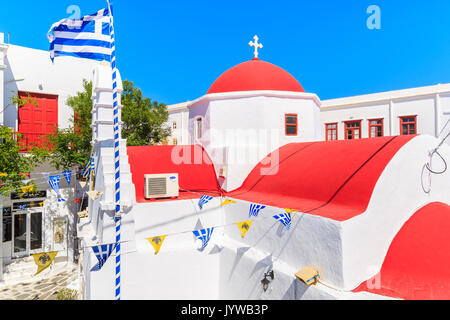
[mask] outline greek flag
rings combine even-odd
[[[92,154],[85,166],[82,172],[82,177],[85,178],[89,178],[90,172],[93,170],[94,166],[94,160]]]
[[[252,216],[257,217],[260,211],[261,210],[265,208],[267,206],[256,204],[252,204],[250,205],[249,214],[250,219]]]
[[[53,24],[46,35],[50,43],[50,57],[53,63],[55,56],[70,56],[91,59],[100,61],[104,60],[109,62],[111,58],[110,17],[108,7],[93,14],[76,19],[63,19]]]
[[[28,204],[20,204],[18,205],[19,209],[20,210],[25,210],[28,206]]]
[[[105,245],[93,246],[92,249],[98,260],[98,263],[89,271],[96,271],[100,270],[116,247],[116,244],[109,244]]]
[[[71,170],[65,170],[67,171],[63,171],[62,173],[66,180],[68,184],[69,186],[71,182],[71,174],[72,174]]]
[[[61,199],[59,190],[60,175],[55,175],[53,176],[49,176],[49,183],[52,188],[56,193],[58,198],[58,202],[62,202],[66,200],[62,198]]]
[[[273,216],[276,220],[280,221],[285,227],[288,231],[290,229],[291,225],[291,221],[292,221],[290,213],[286,212],[278,215]]]
[[[214,198],[211,196],[202,195],[200,199],[199,200],[198,205],[200,209],[202,209],[204,204],[205,204]]]
[[[209,228],[198,230],[193,231],[194,236],[198,239],[202,241],[202,247],[199,249],[201,250],[205,249],[211,237],[214,227],[210,228]]]

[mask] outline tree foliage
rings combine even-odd
[[[34,186],[33,181],[26,181],[29,178],[23,174],[29,174],[35,167],[43,162],[45,158],[45,153],[43,153],[41,148],[32,147],[27,154],[19,152],[24,149],[24,145],[21,142],[21,135],[18,133],[13,133],[12,129],[4,126],[0,126],[0,193],[4,196],[12,192],[24,193],[21,188],[25,186]],[[28,192],[36,191],[35,188],[31,188]]]
[[[123,125],[122,132],[122,136],[127,139],[127,145],[131,146],[150,145],[161,143],[171,133],[169,128],[165,124],[168,119],[168,113],[166,105],[153,100],[150,98],[143,97],[141,90],[135,86],[132,81],[125,80],[123,82],[122,105],[123,103],[122,116]]]
[[[92,82],[83,79],[83,91],[79,92],[74,96],[68,98],[66,103],[74,110],[74,115],[71,119],[71,126],[67,129],[60,129],[56,128],[53,134],[47,136],[47,141],[48,151],[51,146],[50,156],[51,162],[59,171],[59,168],[69,168],[77,165],[82,166],[86,163],[90,156],[91,151],[92,129],[90,126],[92,121]],[[168,112],[165,104],[154,101],[149,98],[143,97],[141,90],[134,86],[133,82],[124,79],[123,84],[123,90],[121,101],[123,106],[122,111],[122,137],[127,139],[127,145],[146,145],[157,144],[164,140],[170,133],[170,129],[165,124],[168,118]]]

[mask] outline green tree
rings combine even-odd
[[[91,111],[92,109],[92,82],[83,79],[83,91],[79,92],[74,96],[68,98],[66,102],[73,109],[74,113],[70,120],[71,125],[65,129],[54,128],[54,132],[47,136],[47,141],[46,145],[49,153],[50,162],[55,166],[57,170],[71,168],[75,166],[82,167],[86,163],[90,156],[91,150],[92,130],[90,126],[92,117]]]
[[[90,157],[92,134],[92,130],[90,126],[92,121],[92,82],[83,79],[83,91],[79,92],[74,96],[68,98],[66,103],[74,109],[74,116],[70,119],[71,123],[70,127],[66,129],[61,129],[55,128],[54,133],[47,136],[47,145],[50,155],[51,163],[58,169],[84,165]],[[127,145],[133,146],[140,145],[148,145],[160,143],[170,134],[170,128],[166,127],[165,123],[168,118],[168,114],[166,105],[148,98],[143,97],[141,90],[134,86],[133,82],[124,79],[122,97],[121,101],[123,106],[122,111],[122,118],[123,124],[122,133],[122,137],[127,139]]]
[[[166,105],[153,100],[149,98],[144,97],[140,89],[134,86],[132,81],[125,80],[123,83],[123,91],[121,100],[123,105],[122,114],[123,127],[122,130],[122,136],[127,139],[127,146],[152,145],[160,143],[171,134],[170,128],[164,124],[168,119],[168,113]]]
[[[22,182],[29,179],[22,174],[29,173],[38,165],[44,161],[46,156],[45,152],[42,152],[42,149],[34,146],[26,153],[20,152],[25,148],[21,140],[21,135],[18,133],[13,133],[12,129],[4,126],[0,126],[0,193],[4,196],[10,194],[11,192],[24,193],[21,188],[25,186],[34,186],[33,180],[26,183]],[[35,187],[26,192],[36,191]]]

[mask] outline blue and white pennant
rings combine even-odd
[[[53,190],[56,192],[57,196],[58,202],[62,202],[66,200],[65,199],[61,198],[59,185],[60,181],[60,175],[56,175],[52,176],[49,176],[49,183]]]
[[[92,271],[97,271],[101,269],[106,262],[109,257],[114,250],[116,246],[116,244],[107,244],[103,245],[93,246],[92,249],[97,258],[98,262],[91,270]]]
[[[213,199],[213,197],[212,196],[202,195],[200,199],[199,200],[198,205],[200,209],[201,210],[205,204],[209,202],[209,201]]]
[[[194,230],[193,232],[194,236],[198,239],[202,241],[202,246],[200,249],[200,250],[204,250],[206,247],[211,237],[214,227],[210,228],[207,228],[199,230]]]
[[[258,204],[251,204],[249,210],[249,217],[257,217],[260,211],[261,210],[265,208],[266,206]]]
[[[64,170],[66,171],[62,171],[62,173],[66,180],[68,184],[69,186],[71,182],[71,178],[72,172],[71,170]]]
[[[290,229],[292,220],[291,213],[287,212],[281,214],[273,216],[275,219],[279,221],[285,226],[286,230],[288,230]]]

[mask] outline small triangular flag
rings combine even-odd
[[[33,254],[32,255],[36,264],[38,267],[37,271],[34,275],[38,274],[50,266],[58,252],[56,251],[53,252]]]
[[[87,185],[87,182],[85,181],[80,181],[79,183],[82,189],[83,188]]]
[[[91,191],[86,192],[86,194],[93,200],[95,200],[103,193],[95,190],[93,190]]]
[[[80,198],[73,200],[77,203],[80,203],[81,199],[82,198]]]
[[[155,256],[159,251],[164,240],[167,235],[162,235],[164,236],[159,236],[148,238],[146,238],[154,248],[155,250],[155,254],[154,252]]]
[[[253,220],[248,220],[250,221],[247,221],[236,223],[239,229],[242,233],[241,237],[244,238],[244,237],[246,233],[249,229],[251,225],[252,221]]]
[[[42,206],[44,205],[45,201],[43,201],[39,203],[39,206],[43,207]]]
[[[225,200],[219,205],[223,206],[221,205],[226,205],[232,203],[236,203],[236,201],[228,199]]]

